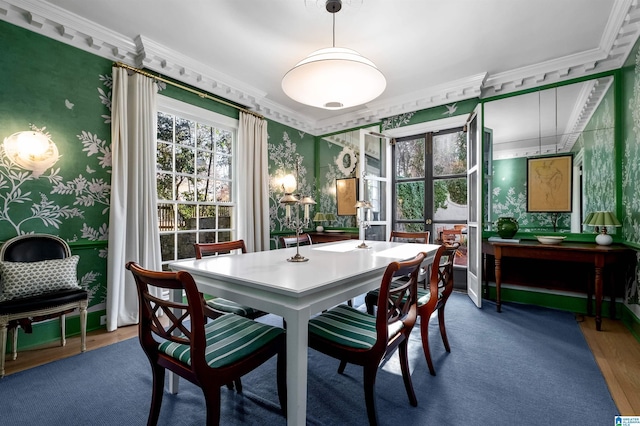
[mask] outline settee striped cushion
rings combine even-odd
[[[360,311],[346,305],[339,305],[309,320],[309,332],[325,339],[344,346],[363,349],[371,349],[377,340],[376,323],[376,317]],[[402,322],[397,321],[389,328],[389,337],[394,336],[401,330],[403,326]]]
[[[210,367],[217,368],[229,365],[251,354],[284,332],[281,328],[267,325],[233,314],[225,314],[213,320],[205,325],[205,334],[206,342],[205,359]],[[166,341],[160,345],[159,349],[168,355],[191,366],[191,349],[189,345]]]
[[[206,301],[207,305],[218,312],[231,313],[242,316],[247,317],[252,317],[256,315],[259,311],[253,308],[247,306],[241,305],[237,303],[223,298],[216,297]]]

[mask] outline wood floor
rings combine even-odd
[[[621,415],[632,416],[640,415],[640,344],[620,321],[615,321],[608,319],[603,319],[601,332],[596,331],[594,318],[577,315],[576,318],[590,347],[608,385],[609,389]],[[16,361],[7,360],[5,370],[7,375],[60,359],[75,355],[79,352],[80,344],[79,337],[67,339],[67,345],[62,348],[54,344],[41,348],[19,352]],[[104,331],[95,331],[87,334],[87,350],[91,350],[137,336],[137,326],[128,326],[111,333]]]

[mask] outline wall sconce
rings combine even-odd
[[[4,139],[4,147],[5,155],[9,158],[11,162],[24,169],[31,171],[34,178],[38,178],[45,170],[53,166],[58,160],[60,156],[57,147],[48,134],[46,134],[39,130],[33,130],[14,133]]]

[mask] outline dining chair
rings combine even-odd
[[[18,326],[28,333],[32,333],[32,324],[54,318],[60,318],[60,346],[66,346],[66,314],[78,309],[80,321],[81,352],[86,351],[86,324],[89,293],[78,285],[77,266],[80,256],[72,255],[68,243],[56,235],[42,234],[27,234],[12,238],[5,242],[0,250],[0,377],[4,377],[5,356],[8,330],[12,335],[12,360],[17,359]]]
[[[394,242],[417,243],[424,244],[429,244],[430,235],[430,231],[415,232],[395,231],[391,231],[389,242]],[[422,283],[422,287],[426,288],[426,277],[429,275],[430,267],[427,268],[421,267],[420,272],[418,278],[418,284]]]
[[[352,363],[363,367],[363,381],[368,420],[371,425],[378,425],[378,417],[375,405],[375,381],[380,362],[397,348],[405,387],[411,406],[417,406],[417,400],[413,387],[409,370],[407,346],[409,336],[416,320],[417,312],[417,279],[419,268],[425,257],[425,253],[420,253],[412,259],[400,262],[392,262],[387,266],[381,281],[377,306],[383,306],[387,309],[378,309],[374,316],[343,304],[337,306],[309,320],[309,347],[340,360],[339,374],[343,373],[347,364]],[[411,279],[391,285],[398,275],[408,275]]]
[[[280,248],[286,248],[295,246],[299,243],[300,246],[307,245],[312,245],[312,240],[310,234],[304,233],[297,236],[280,236],[279,241],[280,239]]]
[[[134,275],[139,303],[139,318],[138,331],[140,343],[151,364],[153,378],[151,403],[147,425],[156,425],[159,419],[164,387],[166,369],[200,387],[204,395],[206,407],[206,425],[216,425],[220,424],[220,387],[239,379],[271,358],[277,355],[277,389],[281,408],[286,414],[286,358],[285,333],[283,329],[265,324],[234,314],[216,316],[206,324],[205,317],[209,315],[209,310],[191,275],[187,271],[171,272],[146,270],[133,262],[128,262],[125,267]],[[150,286],[166,290],[182,290],[186,297],[186,304],[156,297],[149,292]]]
[[[213,243],[194,243],[195,255],[196,259],[201,259],[207,256],[214,256],[238,253],[247,253],[246,246],[243,240]],[[207,305],[218,315],[223,315],[227,313],[232,313],[253,319],[266,315],[266,313],[248,306],[245,306],[229,300],[214,296],[206,301]]]
[[[429,369],[431,375],[436,375],[430,352],[428,335],[429,323],[432,314],[438,310],[438,320],[441,337],[446,351],[451,352],[446,332],[445,323],[445,306],[448,299],[453,290],[454,282],[453,277],[455,256],[460,244],[456,243],[442,245],[436,254],[433,265],[438,265],[438,267],[432,267],[428,290],[418,289],[418,315],[420,319],[420,328],[423,350]],[[431,297],[436,294],[438,297]]]
[[[444,312],[446,303],[453,289],[453,267],[456,250],[459,246],[459,242],[451,245],[441,245],[435,254],[432,265],[428,289],[417,288],[417,311],[419,319],[422,345],[428,367],[431,375],[436,375],[431,356],[429,347],[428,328],[431,315],[437,310],[439,326],[443,343],[447,352],[451,352],[446,332]],[[378,302],[378,289],[368,293],[365,297],[365,301],[367,313],[373,314],[374,308]],[[431,294],[437,294],[437,297],[432,298]]]

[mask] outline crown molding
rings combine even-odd
[[[49,3],[33,0],[0,0],[0,19],[21,27],[105,58],[138,67],[144,67],[244,106],[261,114],[270,119],[314,135],[321,135],[379,122],[384,118],[477,97],[483,98],[530,88],[619,68],[623,65],[640,33],[640,6],[638,0],[616,0],[598,48],[530,66],[491,75],[483,73],[382,101],[375,101],[328,119],[316,120],[268,99],[265,92],[244,83],[141,35],[133,40]]]

